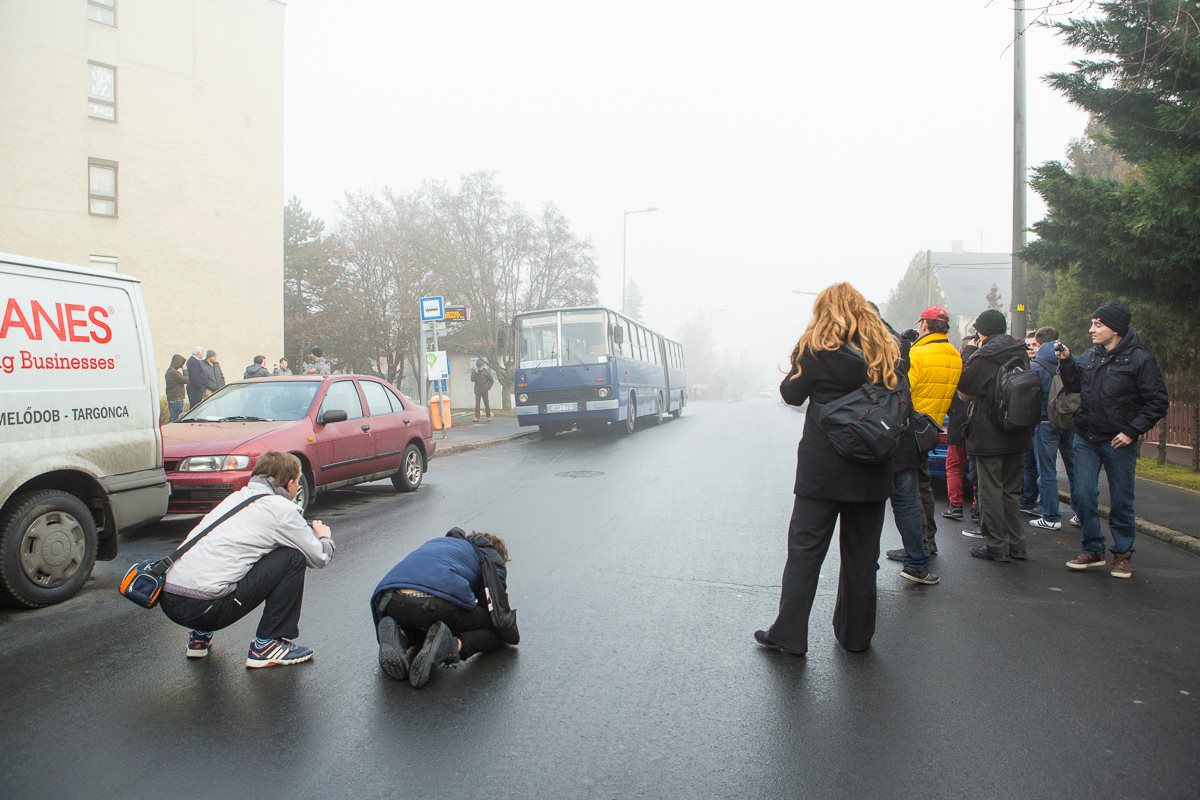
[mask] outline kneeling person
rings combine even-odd
[[[292,641],[298,634],[306,567],[321,568],[331,563],[335,551],[330,529],[318,520],[308,526],[293,501],[301,482],[301,463],[293,454],[269,451],[257,459],[248,485],[222,501],[189,534],[186,541],[203,532],[229,512],[235,512],[215,526],[168,570],[160,604],[169,619],[191,630],[185,655],[192,658],[207,656],[214,632],[229,626],[265,602],[265,608],[257,630],[257,638],[251,643],[245,666],[255,668],[296,664],[313,658],[314,650]]]
[[[397,680],[408,678],[412,687],[421,688],[428,682],[433,666],[454,664],[473,655],[520,642],[515,611],[509,607],[506,584],[507,547],[503,540],[489,533],[466,533],[455,527],[444,536],[426,542],[393,567],[374,590],[371,605],[379,646],[379,664],[386,675]]]

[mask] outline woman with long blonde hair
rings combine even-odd
[[[833,623],[836,640],[849,651],[867,650],[874,632],[876,605],[876,574],[885,504],[892,491],[892,464],[867,465],[839,456],[811,413],[806,418],[798,450],[794,505],[788,533],[788,555],[783,575],[778,617],[767,631],[755,631],[755,639],[765,647],[797,655],[808,653],[808,622],[822,565],[839,519],[841,564]],[[790,405],[831,402],[870,382],[894,390],[900,379],[895,369],[899,355],[898,344],[869,302],[847,282],[828,286],[815,300],[812,320],[792,351],[789,372],[780,385],[781,396]]]

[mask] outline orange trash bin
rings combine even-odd
[[[450,406],[450,397],[447,395],[432,395],[430,398],[430,406],[429,408],[432,426],[432,429],[438,431],[452,428],[452,416]]]

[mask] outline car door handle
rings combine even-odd
[[[362,425],[361,426],[361,430],[365,432],[369,431],[372,427],[368,424],[364,424]]]
[[[410,420],[407,418],[402,418],[402,420],[403,424],[407,425],[410,424]]]

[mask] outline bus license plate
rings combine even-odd
[[[578,403],[554,403],[546,405],[546,412],[551,413],[574,412],[578,410]]]

